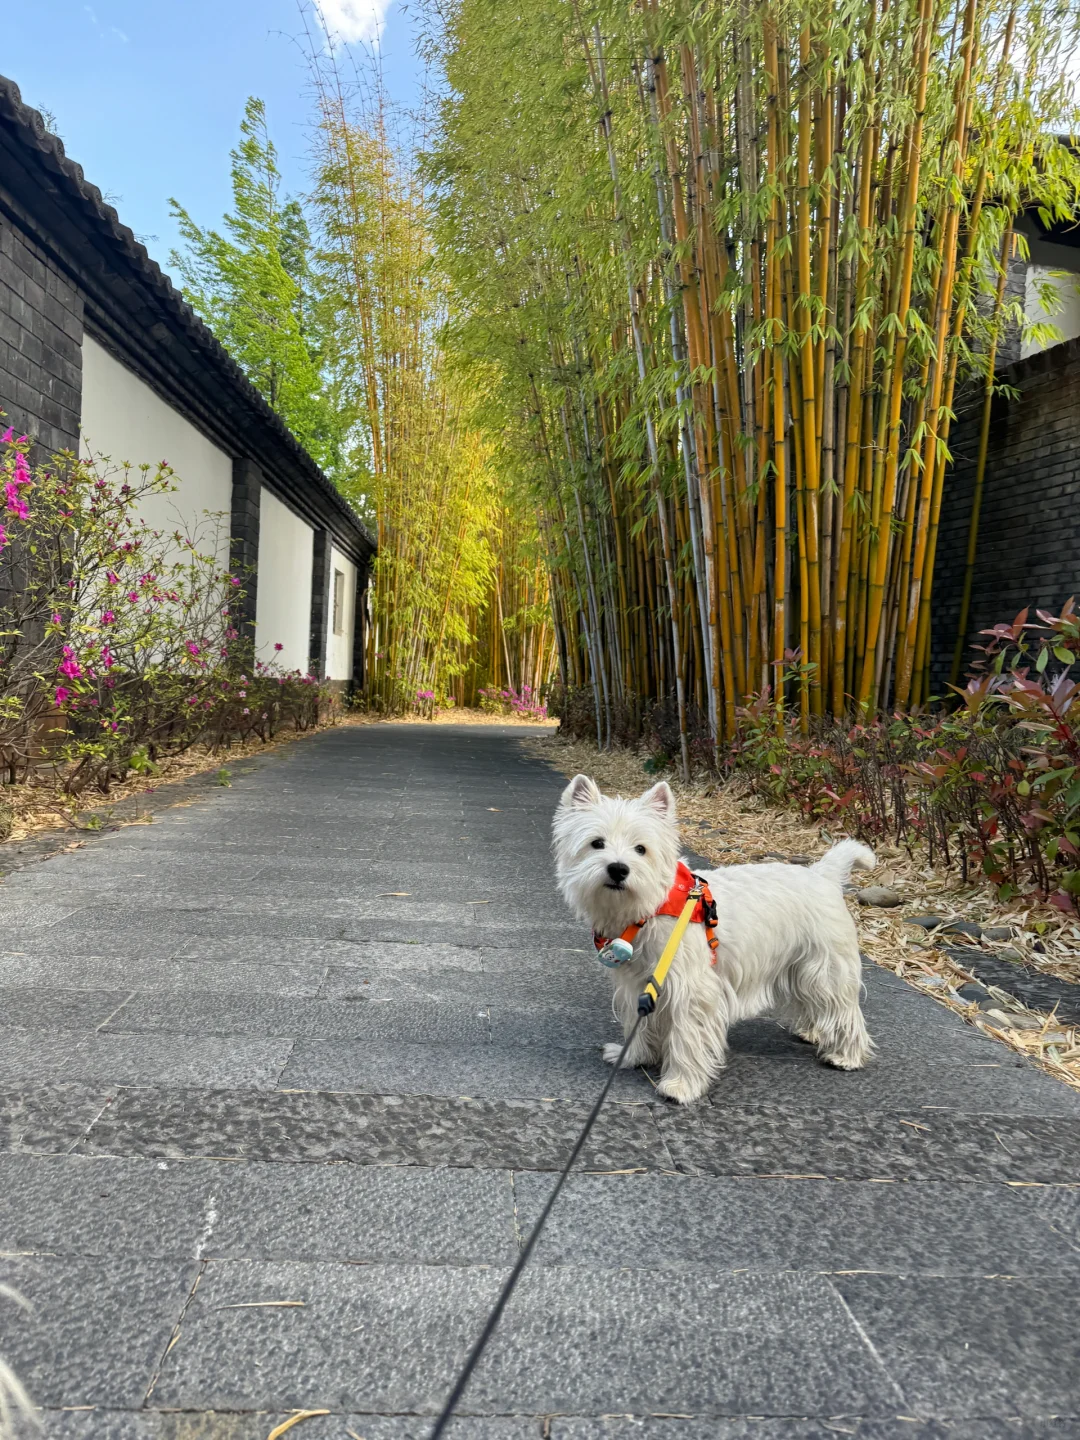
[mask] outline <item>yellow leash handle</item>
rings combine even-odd
[[[695,907],[702,897],[701,885],[688,892],[688,898],[651,976],[638,1000],[638,1013],[643,1016],[651,1014],[654,1010],[672,962],[688,926]]]

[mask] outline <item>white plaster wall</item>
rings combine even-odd
[[[313,566],[313,530],[264,485],[261,490],[256,618],[256,648],[259,659],[275,661],[286,669],[308,670],[309,660]],[[275,650],[276,642],[284,647],[280,652]]]
[[[167,533],[180,529],[197,536],[206,553],[215,553],[222,568],[228,566],[232,489],[232,459],[92,338],[85,335],[82,348],[82,405],[80,454],[89,459],[107,455],[115,467],[128,460],[135,467],[147,462],[154,468],[164,459],[174,468],[178,489],[169,494],[148,496],[138,511],[148,524]]]
[[[1028,266],[1025,285],[1025,315],[1028,323],[1052,323],[1060,333],[1060,339],[1050,343],[1057,344],[1080,336],[1080,274],[1055,272],[1055,268],[1037,264]],[[1059,296],[1059,305],[1048,312],[1041,304],[1040,293],[1042,286],[1049,283]],[[1023,340],[1021,348],[1021,359],[1047,348],[1046,343],[1038,343],[1033,340]]]
[[[347,681],[352,678],[357,576],[357,567],[331,546],[330,602],[328,620],[327,653],[326,672],[329,679]],[[343,575],[343,591],[341,613],[339,620],[340,633],[334,633],[334,575],[335,571]]]

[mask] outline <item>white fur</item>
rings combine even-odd
[[[860,1009],[861,967],[856,930],[841,894],[853,868],[873,869],[877,862],[871,850],[855,840],[842,840],[811,868],[775,863],[739,865],[703,872],[718,906],[716,966],[702,925],[691,925],[677,952],[654,1014],[643,1023],[625,1062],[628,1066],[660,1063],[659,1093],[684,1104],[703,1097],[725,1063],[727,1030],[734,1021],[770,1014],[815,1047],[822,1062],[844,1069],[861,1069],[874,1049]],[[572,909],[598,933],[610,938],[655,912],[671,888],[680,852],[674,796],[664,781],[633,800],[603,796],[592,780],[580,774],[565,788],[552,825],[559,888]],[[634,958],[615,971],[615,1008],[628,1036],[636,1019],[636,1001],[675,923],[674,917],[650,917],[634,940]],[[619,889],[607,868],[614,863],[628,868]],[[615,1064],[622,1046],[605,1045],[605,1059]]]

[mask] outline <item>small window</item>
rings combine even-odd
[[[342,571],[334,568],[333,575],[333,633],[339,635],[343,633],[344,625],[344,585],[345,577]]]

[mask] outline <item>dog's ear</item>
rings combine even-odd
[[[675,799],[670,787],[666,781],[660,781],[641,796],[641,803],[657,812],[663,819],[669,822],[674,822],[676,813]]]
[[[582,774],[578,774],[563,791],[560,803],[561,807],[587,809],[598,803],[602,798],[600,790],[592,779]]]

